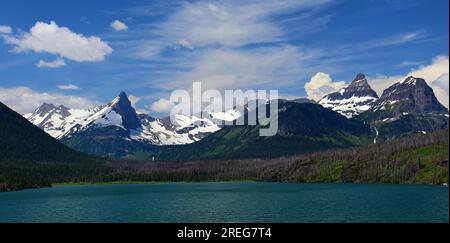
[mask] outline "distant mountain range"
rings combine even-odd
[[[126,138],[137,141],[145,142],[156,145],[172,145],[192,143],[199,140],[205,136],[220,129],[217,125],[214,124],[213,119],[226,120],[234,120],[240,116],[239,112],[234,110],[222,113],[209,113],[206,119],[196,115],[192,116],[176,115],[177,125],[171,124],[169,117],[157,119],[145,114],[138,114],[132,106],[125,92],[121,92],[115,99],[106,105],[97,106],[90,109],[83,110],[77,109],[71,109],[64,106],[56,106],[45,103],[33,112],[24,115],[28,120],[54,137],[60,139],[69,138],[81,133],[94,129],[99,129],[112,126],[120,129],[126,131]]]
[[[55,106],[51,104],[44,104],[31,113],[25,114],[24,117],[37,126],[76,150],[92,154],[119,157],[128,156],[138,150],[147,150],[154,151],[156,146],[167,145],[177,145],[193,143],[220,129],[216,121],[233,121],[242,115],[236,110],[230,110],[226,112],[212,112],[207,114],[205,119],[198,115],[187,116],[183,115],[174,115],[178,124],[171,124],[170,117],[154,118],[145,114],[137,114],[126,94],[122,91],[115,99],[106,105],[102,105],[84,110],[68,108],[64,106]]]
[[[426,133],[441,129],[448,128],[448,110],[438,102],[432,90],[423,79],[410,77],[387,88],[380,98],[371,88],[364,74],[360,74],[347,86],[339,91],[326,96],[316,104],[308,99],[300,99],[289,101],[279,100],[279,129],[275,137],[259,137],[259,126],[218,126],[214,121],[232,121],[243,115],[236,109],[215,113],[207,113],[206,119],[198,115],[188,116],[176,115],[177,124],[172,124],[169,117],[161,118],[154,118],[146,114],[137,114],[123,91],[109,104],[95,107],[85,110],[72,109],[62,106],[57,107],[51,104],[44,104],[33,112],[24,116],[31,122],[75,150],[97,155],[116,157],[175,159],[253,157],[269,157],[314,151],[329,148],[341,148],[374,142],[417,133]]]

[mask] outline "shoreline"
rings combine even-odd
[[[331,184],[329,185],[338,184],[366,185],[420,185],[437,186],[448,187],[448,183],[438,183],[434,184],[428,183],[381,183],[359,182],[349,182],[345,183],[341,182],[300,182],[268,181],[264,181],[252,180],[248,179],[246,180],[236,180],[214,181],[123,181],[101,182],[71,182],[53,183],[49,186],[45,186],[25,188],[17,190],[0,191],[0,193],[7,192],[14,192],[26,190],[42,189],[55,187],[78,186],[84,186],[107,185],[151,185],[177,183],[195,184],[202,183],[266,183],[289,184]]]
[[[288,182],[268,181],[246,180],[233,180],[229,181],[128,181],[106,182],[95,183],[85,182],[76,182],[60,183],[56,183],[52,184],[52,187],[71,186],[108,185],[128,185],[165,184],[181,183],[188,184],[211,183],[265,183],[288,184],[328,184],[332,185],[339,184],[362,185],[414,185],[442,186],[447,187],[449,185],[441,184],[414,183],[370,183],[364,182],[344,183],[322,182]],[[39,189],[38,187],[34,189]]]
[[[234,180],[232,181],[125,181],[103,182],[98,182],[93,183],[89,182],[71,182],[57,183],[53,183],[52,186],[65,186],[98,185],[128,185],[147,184],[158,184],[179,183],[190,183],[194,184],[199,183],[233,183],[240,182],[251,183],[262,182],[264,181],[248,180]],[[278,182],[274,182],[272,183],[276,183]]]

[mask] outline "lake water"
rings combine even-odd
[[[0,193],[0,222],[449,222],[449,187],[421,185],[364,185],[342,184],[289,184],[267,183],[238,183],[177,183],[155,184],[119,185],[57,186],[52,188],[29,190],[7,193]]]

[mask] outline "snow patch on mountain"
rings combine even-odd
[[[91,109],[86,110],[78,109],[70,109],[64,106],[56,107],[53,105],[44,104],[32,113],[25,114],[24,117],[32,123],[45,131],[50,135],[58,139],[62,138],[65,134],[78,124],[83,124],[89,117],[97,112],[99,108],[98,107]]]
[[[100,112],[89,118],[87,123],[85,123],[86,125],[90,123],[90,119],[95,125],[104,126],[117,126],[122,128],[125,129],[122,124],[122,118],[119,114],[108,108],[104,115],[100,113]]]
[[[363,97],[353,96],[347,99],[337,100],[333,100],[328,97],[326,97],[319,102],[323,107],[334,110],[348,118],[350,118],[367,110],[371,108],[372,103],[378,99],[369,96]]]
[[[219,130],[221,128],[212,121],[208,119],[195,116],[176,115],[172,118],[176,121],[175,124],[170,123],[170,119],[168,117],[161,119],[157,119],[153,121],[149,122],[144,125],[140,129],[132,130],[131,135],[132,140],[147,141],[155,145],[172,145],[189,144],[200,140],[204,137]]]
[[[233,121],[243,115],[238,111],[233,109],[225,112],[211,112],[208,114],[212,117],[211,118],[220,120],[225,121]]]

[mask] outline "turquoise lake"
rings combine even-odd
[[[114,185],[58,186],[51,188],[27,190],[0,194],[0,222],[168,222],[445,222],[449,223],[449,194],[448,187],[436,185],[377,185],[355,184],[298,184],[229,182],[231,183],[178,183],[156,184]]]

